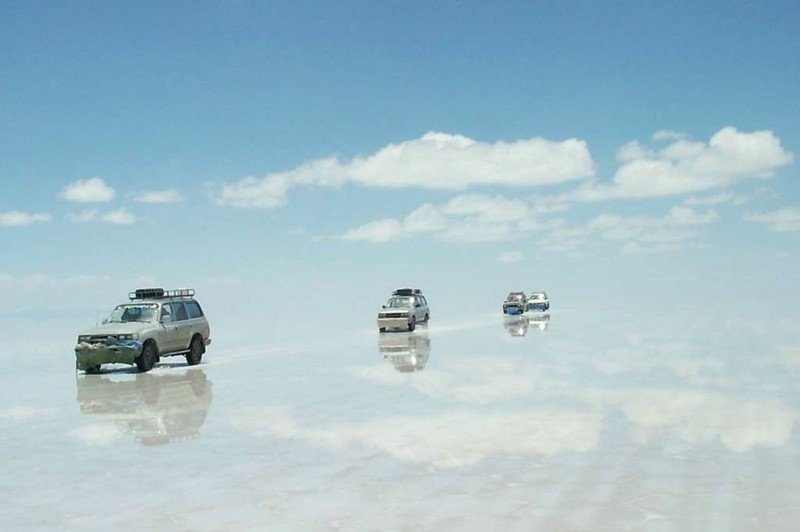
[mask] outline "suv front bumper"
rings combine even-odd
[[[377,322],[379,329],[386,328],[384,329],[396,328],[400,328],[407,329],[410,323],[410,317],[400,317],[398,318],[394,317],[392,318],[378,318]]]
[[[131,342],[127,344],[109,345],[101,345],[79,344],[75,347],[76,361],[77,368],[84,371],[99,365],[110,363],[119,363],[134,364],[142,349],[142,345],[138,342]]]

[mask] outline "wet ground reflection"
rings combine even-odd
[[[412,372],[422,370],[429,358],[431,347],[431,341],[425,328],[419,327],[417,331],[412,333],[403,332],[391,333],[380,333],[378,342],[379,352],[386,360],[392,363],[398,372]]]
[[[13,401],[0,410],[0,443],[4,458],[0,486],[8,494],[3,529],[159,528],[167,522],[192,530],[269,529],[369,529],[482,530],[500,527],[523,530],[792,530],[800,517],[800,333],[786,323],[755,316],[745,323],[720,315],[558,311],[505,318],[495,314],[442,317],[412,333],[354,330],[346,334],[304,338],[291,348],[265,343],[236,351],[212,350],[199,368],[163,365],[143,376],[122,371],[76,377],[77,394],[69,359],[60,372],[38,368],[28,373],[0,374],[0,386],[12,392]],[[95,493],[92,509],[75,508],[71,495],[90,485]],[[131,485],[145,486],[131,506]],[[144,448],[140,444],[185,442]]]
[[[156,372],[137,374],[132,378],[119,379],[111,376],[89,375],[79,375],[76,380],[77,386],[77,400],[81,413],[92,418],[113,424],[120,432],[132,436],[142,445],[156,445],[179,441],[186,441],[197,436],[205,420],[212,401],[212,384],[201,367],[187,370],[176,369],[167,373]]]
[[[531,311],[523,314],[503,316],[503,325],[510,336],[515,337],[521,337],[526,335],[529,329],[543,331],[547,329],[549,325],[550,315],[548,312],[539,312]]]

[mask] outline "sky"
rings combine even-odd
[[[311,322],[371,326],[376,310],[393,287],[418,286],[426,290],[434,317],[496,309],[509,290],[548,290],[555,308],[659,307],[669,310],[742,309],[783,316],[793,313],[800,290],[800,192],[797,157],[800,152],[800,45],[796,39],[800,8],[795,2],[614,2],[436,2],[271,3],[231,2],[2,2],[0,9],[0,330],[7,332],[44,319],[69,319],[67,329],[92,323],[137,286],[195,287],[220,335],[243,339],[257,323],[271,335],[290,334]]]

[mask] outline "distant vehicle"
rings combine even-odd
[[[209,324],[199,304],[194,298],[195,291],[191,289],[165,290],[161,288],[137,289],[129,294],[129,303],[118,305],[101,325],[81,332],[75,350],[77,368],[89,373],[98,372],[103,364],[112,363],[135,364],[141,372],[149,371],[163,356],[184,355],[189,366],[199,364],[211,340]]]
[[[420,289],[396,289],[392,296],[382,308],[377,319],[379,331],[384,332],[388,329],[402,329],[410,331],[414,331],[418,323],[427,323],[431,317],[427,301]]]
[[[527,299],[524,292],[510,292],[503,304],[503,314],[522,314],[526,309]]]
[[[533,292],[530,296],[527,301],[527,310],[538,310],[545,311],[549,310],[550,306],[549,300],[547,294],[544,292]]]
[[[407,333],[405,334],[392,334],[380,335],[379,340],[379,352],[388,361],[392,363],[397,371],[406,373],[422,370],[429,357],[430,351],[430,340],[427,335],[416,333]]]

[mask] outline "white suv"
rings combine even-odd
[[[404,288],[395,290],[392,296],[382,308],[378,315],[377,320],[379,331],[384,332],[388,329],[402,329],[410,331],[414,331],[418,323],[427,323],[431,317],[427,301],[419,289]]]
[[[137,289],[129,295],[129,303],[118,305],[102,325],[80,332],[75,348],[76,367],[87,372],[98,372],[102,364],[111,363],[135,364],[140,371],[145,372],[150,370],[162,356],[184,355],[189,365],[199,364],[206,349],[211,342],[209,324],[199,304],[194,298],[195,291],[191,289],[165,290],[161,288]]]

